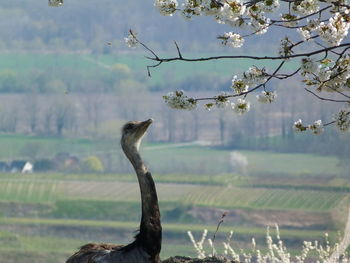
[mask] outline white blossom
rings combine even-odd
[[[285,37],[285,38],[281,40],[281,44],[279,50],[279,55],[283,57],[287,57],[291,55],[292,53],[291,48],[293,43],[290,41],[288,37]]]
[[[307,130],[305,129],[307,128],[303,126],[302,121],[300,118],[298,121],[294,122],[293,129],[295,132],[299,132]]]
[[[272,92],[262,91],[262,93],[256,96],[259,102],[264,103],[270,103],[274,102],[277,97],[277,93],[276,92]]]
[[[222,7],[221,6],[219,16],[221,20],[225,22],[228,21],[234,21],[239,17],[245,13],[246,8],[244,4],[241,1],[235,0],[231,1],[226,1]]]
[[[266,75],[265,69],[260,69],[255,66],[254,66],[252,67],[251,67],[245,72],[243,74],[244,79],[248,85],[258,85],[263,83],[266,82],[267,78],[267,73]]]
[[[320,24],[320,20],[318,19],[309,19],[311,20],[306,20],[308,21],[307,26],[306,26],[308,30],[312,32],[313,31],[317,30],[318,29]]]
[[[300,1],[294,1],[292,7],[293,11],[301,15],[308,15],[317,12],[319,9],[319,4],[318,0],[304,0]]]
[[[318,135],[323,133],[324,131],[324,127],[321,120],[319,120],[315,121],[312,125],[308,125],[310,126],[308,127],[314,134]]]
[[[183,6],[183,10],[182,12],[183,16],[187,19],[189,19],[193,16],[199,16],[201,13],[202,6],[201,5],[201,1],[197,0],[188,0],[181,6]]]
[[[178,5],[178,4],[177,0],[155,0],[154,5],[154,6],[158,8],[160,13],[165,16],[172,16],[174,12],[175,12]]]
[[[309,58],[303,58],[301,61],[301,70],[306,73],[313,73],[317,72],[319,68],[318,65],[313,59]]]
[[[318,91],[324,91],[331,92],[344,91],[344,89],[348,90],[350,86],[350,56],[346,55],[340,58],[332,65],[331,61],[327,60],[320,66],[320,70],[315,79],[320,82],[318,89]],[[330,66],[324,66],[328,64]]]
[[[175,91],[177,92],[171,92],[166,95],[167,96],[163,96],[164,99],[166,104],[170,107],[174,109],[179,109],[192,110],[195,108],[196,108],[197,103],[195,99],[194,98],[190,98],[185,95],[183,91]]]
[[[222,44],[228,46],[230,46],[234,48],[238,48],[242,46],[243,46],[244,40],[242,36],[238,34],[232,32],[228,32],[218,38],[222,40]]]
[[[345,20],[342,14],[338,13],[335,13],[333,17],[330,18],[328,23],[321,22],[318,28],[318,35],[319,33],[321,39],[326,42],[329,46],[339,46],[342,40],[347,36],[350,25],[350,23]]]
[[[337,84],[340,88],[344,88],[345,87],[349,88],[350,72],[350,56],[348,55],[346,55],[338,60],[336,64],[335,75],[337,76],[333,79],[338,82]]]
[[[209,0],[202,0],[202,9],[204,14],[210,16],[214,16],[219,14],[221,6],[216,3],[215,1]]]
[[[277,9],[278,9],[280,5],[279,0],[264,0],[266,1],[259,2],[256,4],[261,6],[261,10],[264,12],[268,12],[269,13],[273,12]]]
[[[247,82],[242,79],[238,79],[237,75],[233,76],[231,88],[234,90],[236,94],[240,94],[248,91],[249,86],[248,86]]]
[[[300,27],[302,28],[298,28],[297,31],[301,36],[304,41],[306,41],[310,40],[311,36],[311,34],[307,27]]]
[[[48,2],[49,6],[56,7],[62,6],[63,4],[63,0],[48,0]]]
[[[329,67],[323,67],[321,66],[318,72],[317,76],[319,80],[319,81],[324,82],[329,80],[331,76],[332,72]]]
[[[249,25],[243,17],[238,17],[238,18],[232,21],[226,21],[226,24],[230,25],[230,26],[235,28],[239,28],[243,30],[244,30],[248,29]]]
[[[268,18],[261,13],[259,13],[255,15],[251,15],[250,25],[253,31],[255,31],[255,34],[259,35],[260,34],[265,34],[267,31],[269,27],[270,21],[271,23],[270,18]]]
[[[250,108],[250,104],[249,102],[244,100],[245,99],[238,99],[236,103],[231,103],[231,106],[233,110],[234,111],[240,115],[242,115],[247,112],[248,112]]]
[[[335,116],[335,120],[337,128],[342,132],[346,132],[350,130],[350,108],[343,108],[345,109],[341,109]]]
[[[227,99],[228,94],[224,92],[223,91],[220,95],[215,98],[215,105],[217,108],[221,108],[222,109],[228,107],[230,104],[230,102],[228,98]]]
[[[130,30],[129,33],[128,37],[124,38],[125,42],[129,48],[135,48],[137,46],[138,42],[136,38],[136,33],[134,33],[134,32]]]

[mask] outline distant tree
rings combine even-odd
[[[52,106],[51,109],[52,116],[56,130],[56,134],[61,137],[63,133],[63,129],[72,129],[74,125],[76,122],[76,110],[75,106],[68,96],[60,96],[62,97],[58,97]]]
[[[82,165],[83,171],[88,172],[96,172],[101,173],[99,172],[104,172],[104,166],[102,162],[98,157],[94,156],[90,156],[84,160]]]
[[[104,104],[102,98],[103,97],[99,94],[88,94],[84,97],[84,101],[83,106],[87,115],[87,118],[90,125],[91,123],[94,129],[96,133],[97,129],[98,130],[100,122],[101,122],[102,109]]]
[[[31,133],[35,133],[38,125],[38,112],[39,112],[37,95],[34,93],[28,93],[23,99],[23,103],[25,108],[26,118],[28,125],[30,129]]]
[[[22,87],[19,81],[19,77],[17,73],[15,71],[11,70],[4,70],[0,72],[0,91],[9,93],[22,91]]]
[[[11,106],[9,106],[0,108],[0,130],[11,133],[15,133],[16,132],[19,120],[19,110],[16,104]]]

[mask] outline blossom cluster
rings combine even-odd
[[[346,132],[350,130],[350,108],[346,108],[342,109],[334,116],[336,127],[342,132]]]
[[[236,103],[231,103],[232,110],[237,113],[237,114],[242,115],[250,110],[250,104],[249,102],[245,100],[240,98],[241,99],[237,99]]]
[[[268,74],[264,68],[260,68],[253,66],[244,72],[240,78],[236,75],[233,76],[231,88],[234,94],[223,92],[219,95],[213,98],[213,102],[208,103],[203,106],[209,111],[214,107],[221,109],[230,109],[234,112],[240,115],[244,114],[250,110],[250,102],[242,98],[238,98],[236,102],[231,102],[229,98],[232,97],[236,97],[250,93],[249,92],[249,87],[253,88],[259,85],[263,85],[267,80]],[[191,110],[195,108],[198,102],[193,98],[189,98],[185,96],[183,91],[175,91],[177,92],[172,92],[163,97],[167,105],[172,108],[177,109],[187,109]],[[277,96],[276,92],[272,91],[264,91],[257,96],[258,101],[262,103],[270,103],[274,102]]]
[[[349,19],[350,19],[349,14],[347,14],[335,13],[333,17],[330,18],[328,23],[321,22],[319,25],[318,30],[317,30],[319,35],[322,40],[326,42],[329,46],[339,46],[342,40],[348,35],[348,31],[350,26]]]
[[[257,1],[251,5],[247,5],[243,0],[230,0],[226,1],[216,0],[186,0],[182,5],[181,12],[186,19],[190,19],[194,16],[206,15],[207,16],[213,16],[218,23],[225,24],[243,30],[249,30],[256,34],[265,34],[272,23],[267,14],[275,12],[280,6],[279,0],[267,0]],[[303,16],[311,16],[320,10],[321,1],[317,0],[298,0],[293,2],[288,13],[281,14],[282,25],[288,27],[295,27],[302,36],[304,40],[310,39],[312,33],[318,34],[322,40],[324,40],[329,46],[339,45],[343,39],[347,36],[350,25],[349,12],[348,8],[344,5],[341,9],[337,5],[337,12],[332,11],[333,16],[327,21],[320,21],[316,19],[307,20],[309,23],[298,28],[299,23],[301,23]],[[171,16],[178,10],[178,4],[177,0],[155,0],[154,4],[159,10],[162,15]],[[234,47],[243,45],[243,37],[239,34],[230,32],[218,38],[229,40],[222,43]],[[336,1],[325,1],[336,7]]]
[[[267,74],[265,68],[259,69],[259,68],[255,66],[251,66],[247,71],[243,73],[243,77],[249,86],[250,85],[258,85],[263,83],[266,82],[267,78]]]
[[[182,4],[181,13],[186,19],[190,19],[194,16],[206,15],[207,16],[213,16],[218,23],[245,30],[250,30],[257,34],[261,34],[266,33],[271,21],[265,14],[273,12],[278,9],[280,5],[279,0],[266,0],[260,1],[249,7],[241,0],[231,0],[227,1],[215,0],[187,0]],[[176,0],[155,0],[154,4],[159,10],[160,14],[169,16],[174,14],[178,10],[178,4]],[[234,47],[239,47],[243,45],[244,41],[243,37],[239,34],[230,32],[218,37],[223,40],[222,44]]]
[[[232,84],[231,87],[236,94],[241,94],[247,92],[249,87],[248,83],[249,82],[245,80],[247,79],[240,79],[235,75],[234,75],[232,80]]]
[[[275,92],[262,91],[261,94],[260,94],[256,96],[259,102],[264,103],[270,103],[274,102],[277,97],[277,93]]]
[[[194,16],[213,16],[218,23],[225,24],[237,29],[250,31],[254,34],[262,34],[266,33],[269,27],[275,23],[266,15],[278,10],[280,6],[280,0],[267,0],[248,2],[241,0],[185,0],[179,9],[177,0],[155,0],[154,4],[162,15],[170,16],[180,9],[185,19],[190,19]],[[295,28],[301,35],[304,41],[312,39],[312,35],[319,37],[330,46],[338,46],[347,35],[350,25],[350,14],[348,6],[344,5],[340,7],[338,1],[328,0],[329,1],[311,0],[297,0],[292,2],[288,13],[281,14],[281,18],[280,25],[287,27]],[[219,37],[224,45],[235,47],[240,47],[245,43],[242,34],[229,32]],[[329,13],[330,17],[328,21],[324,19],[320,20],[321,16],[315,20],[312,16],[318,14],[323,1],[332,5],[333,7]]]
[[[218,37],[218,38],[222,40],[222,44],[226,46],[230,46],[236,48],[242,47],[244,43],[244,40],[242,36],[238,34],[232,32],[228,32],[223,35]]]
[[[329,59],[325,59],[318,62],[310,58],[306,58],[302,59],[301,63],[302,75],[306,78],[302,81],[309,86],[314,86],[319,92],[324,91],[330,92],[349,91],[350,85],[349,81],[350,75],[350,55],[345,55],[341,57],[336,61],[333,61]]]
[[[220,95],[215,98],[215,106],[218,108],[223,108],[221,109],[228,107],[230,104],[230,102],[228,98],[229,94],[225,92],[222,92]],[[208,107],[208,103],[207,106],[208,110],[209,109]]]
[[[178,2],[175,0],[155,0],[154,5],[159,11],[162,15],[167,16],[172,16],[173,14],[176,10],[178,6]]]
[[[171,92],[164,96],[163,97],[163,98],[168,106],[174,109],[180,109],[191,110],[195,109],[197,104],[196,100],[185,95],[183,91],[178,91],[174,92]]]
[[[322,134],[324,131],[324,127],[322,121],[320,120],[315,121],[313,124],[306,126],[304,126],[301,119],[300,119],[294,123],[293,127],[294,131],[299,132],[300,132],[304,131],[309,130],[313,133],[317,135]]]
[[[302,15],[309,15],[318,11],[319,9],[319,4],[318,0],[301,0],[303,1],[298,0],[298,1],[293,2],[292,6],[292,10],[296,13]]]
[[[135,48],[137,46],[138,42],[136,38],[136,33],[130,30],[129,33],[129,35],[125,38],[124,39],[125,42],[129,48]]]

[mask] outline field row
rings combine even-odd
[[[106,228],[115,231],[122,230],[126,230],[131,232],[139,227],[139,222],[130,222],[91,220],[60,219],[36,218],[26,218],[23,217],[19,218],[0,218],[0,227],[6,225],[15,226],[26,225],[42,227],[48,226],[59,227],[83,227],[87,231],[93,231],[93,229],[99,229]],[[197,224],[189,224],[163,223],[162,226],[164,234],[180,234],[186,236],[186,231],[191,231],[196,234],[196,236],[200,235],[204,229],[208,230],[210,235],[214,233],[216,229],[216,225],[211,225],[209,226]],[[245,226],[233,227],[224,224],[220,226],[219,236],[225,236],[232,230],[236,236],[245,236],[248,240],[253,237],[266,237],[266,227],[243,227]],[[282,238],[303,238],[307,240],[323,239],[324,232],[316,230],[294,230],[283,229],[280,230]],[[337,233],[333,231],[327,232],[330,236],[335,237]],[[271,229],[271,235],[275,235],[275,231]]]
[[[206,186],[191,192],[186,198],[184,202],[207,206],[216,206],[230,208],[230,207],[253,208],[291,209],[318,210],[325,210],[334,208],[343,200],[348,197],[348,194],[344,193],[317,191],[275,189],[265,188],[247,188],[229,187],[225,188],[221,187],[208,187]]]
[[[334,208],[342,202],[348,200],[349,193],[330,191],[321,191],[271,188],[256,188],[225,186],[208,186],[188,184],[158,183],[157,189],[160,200],[164,202],[178,202],[191,205],[208,206],[212,206],[226,208],[248,208],[279,209],[298,209],[312,211],[322,211]],[[0,180],[0,200],[5,201],[12,201],[28,203],[51,203],[61,200],[89,200],[112,201],[138,202],[140,199],[139,187],[137,183],[126,182],[72,181],[54,181]]]

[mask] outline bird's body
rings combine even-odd
[[[121,144],[125,154],[132,164],[136,172],[141,192],[142,214],[140,225],[140,230],[133,242],[125,246],[109,244],[87,244],[81,247],[79,251],[72,255],[65,263],[160,263],[159,255],[161,248],[162,231],[160,219],[160,215],[156,190],[153,179],[143,162],[139,153],[139,146],[143,136],[152,121],[151,119],[143,122],[130,122],[123,126]]]
[[[82,246],[78,252],[77,252],[67,260],[67,263],[109,263],[113,262],[120,263],[147,263],[151,262],[149,255],[145,250],[138,246],[132,246],[132,248],[128,249],[128,246],[124,246],[109,244],[87,244]],[[160,262],[159,261],[152,261],[154,262]]]

